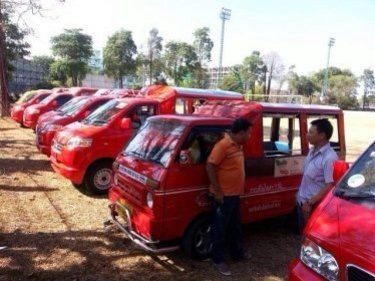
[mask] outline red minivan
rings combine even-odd
[[[99,107],[115,97],[116,96],[106,95],[102,96],[85,96],[75,97],[55,111],[51,111],[44,114],[39,117],[38,123],[36,127],[36,146],[40,152],[49,156],[50,154],[52,140],[56,132],[65,126],[69,124],[82,119],[86,117]]]
[[[53,141],[51,155],[51,164],[55,171],[72,181],[74,185],[88,192],[97,194],[106,193],[109,187],[112,171],[112,163],[128,140],[132,137],[149,116],[161,114],[172,114],[195,109],[191,105],[195,102],[200,103],[204,100],[217,98],[231,100],[242,100],[243,96],[238,93],[218,91],[191,89],[179,89],[167,86],[154,85],[144,88],[140,93],[141,97],[125,98],[112,100],[96,110],[89,116],[81,121],[70,124],[57,133]]]
[[[58,108],[67,102],[74,97],[79,96],[88,95],[92,95],[98,90],[94,88],[80,87],[74,87],[69,89],[69,91],[59,92],[54,93],[44,100],[38,104],[30,106],[25,110],[23,118],[23,122],[25,127],[31,128],[35,130],[39,116],[44,113],[50,111],[54,110]]]
[[[241,196],[241,215],[243,223],[255,221],[291,213],[295,206],[295,195],[301,179],[304,161],[309,149],[306,137],[309,122],[317,118],[329,118],[334,126],[336,132],[332,139],[332,145],[341,157],[345,158],[345,143],[343,113],[339,108],[313,105],[277,104],[250,102],[210,102],[201,106],[194,114],[189,116],[175,115],[157,116],[148,119],[146,123],[118,156],[113,165],[113,181],[109,190],[110,210],[112,221],[133,241],[148,251],[158,253],[182,247],[191,258],[203,258],[208,256],[211,250],[210,221],[211,202],[208,188],[209,182],[206,170],[206,160],[215,144],[223,137],[223,133],[229,129],[235,118],[242,117],[251,121],[253,125],[251,137],[244,147],[246,175],[245,194]]]
[[[23,125],[23,115],[26,108],[32,105],[37,104],[40,102],[52,93],[50,90],[38,90],[36,94],[34,95],[30,95],[28,99],[27,97],[22,103],[17,103],[12,106],[11,113],[11,118],[18,123],[22,125]]]
[[[366,281],[375,280],[375,141],[358,159],[332,190],[317,207],[305,227],[299,259],[293,261],[289,266],[289,280],[294,281],[310,280],[315,281],[329,280],[352,281]],[[335,167],[341,163],[335,163]]]

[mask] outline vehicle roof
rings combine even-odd
[[[250,101],[251,102],[239,101],[222,102],[218,101],[210,101],[197,108],[197,111],[193,114],[200,115],[208,115],[221,117],[234,118],[244,117],[255,112],[281,113],[298,114],[302,113],[319,114],[337,114],[343,112],[340,108],[332,106],[314,105],[306,105],[283,103],[269,103]]]
[[[199,124],[208,124],[217,123],[230,124],[234,121],[233,120],[232,118],[220,117],[212,116],[194,115],[171,114],[167,115],[157,115],[147,118],[151,120],[156,119],[161,119],[178,120],[182,122],[184,124],[194,124],[199,122]]]
[[[206,98],[231,100],[243,100],[243,95],[239,93],[231,91],[227,91],[218,89],[207,89],[189,88],[177,87],[173,87],[173,89],[177,92],[177,96],[180,97],[201,98]]]

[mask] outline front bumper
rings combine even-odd
[[[11,118],[18,123],[21,124],[23,123],[23,110],[12,110],[11,113]]]
[[[23,125],[28,128],[31,128],[35,130],[36,129],[37,121],[39,116],[37,115],[32,115],[30,116],[26,115],[26,116],[24,115],[23,121]]]
[[[143,249],[147,251],[155,254],[159,254],[174,251],[180,248],[178,246],[174,246],[158,247],[159,241],[151,240],[144,237],[136,233],[133,229],[131,221],[131,217],[130,212],[127,208],[120,204],[116,203],[118,202],[109,205],[110,219],[126,236],[128,238]],[[121,208],[126,215],[126,218],[124,219],[125,223],[121,223],[117,218],[118,214],[115,209],[116,205]]]
[[[54,139],[55,132],[38,132],[38,126],[37,128],[36,141],[36,145],[39,151],[44,154],[48,156],[50,156],[51,152],[51,148],[53,137]]]
[[[325,278],[318,274],[314,271],[306,266],[306,265],[302,263],[300,259],[295,259],[289,264],[288,269],[288,280],[291,281],[307,281],[305,280],[314,281],[322,281],[326,280]]]
[[[75,168],[67,166],[57,160],[55,155],[52,152],[50,158],[51,165],[55,172],[70,180],[71,181],[76,184],[81,184],[83,180],[85,171],[83,171],[80,169]]]

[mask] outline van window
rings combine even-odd
[[[321,119],[326,118],[329,120],[333,127],[333,134],[330,140],[330,144],[333,149],[337,152],[341,151],[340,150],[340,144],[338,128],[338,119],[336,115],[308,115],[307,118],[307,123],[308,129],[307,127],[308,130],[311,125],[311,122],[317,119]]]
[[[301,143],[299,115],[281,114],[263,114],[263,141],[264,155],[267,157],[274,157],[283,156],[300,155],[302,154]]]
[[[73,96],[69,95],[63,95],[65,96],[60,96],[56,98],[57,103],[58,107],[62,106],[64,104],[70,100],[71,100]]]
[[[183,145],[181,150],[189,150],[192,160],[192,164],[199,164],[206,163],[206,161],[216,143],[223,138],[225,130],[229,128],[225,127],[208,127],[200,126],[192,129],[191,133],[189,135],[185,141]],[[177,162],[179,160],[177,156]]]

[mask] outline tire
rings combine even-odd
[[[202,260],[210,257],[212,250],[211,225],[211,218],[208,214],[195,220],[189,227],[184,236],[182,243],[182,247],[186,254],[191,258],[197,260]]]
[[[86,173],[83,183],[85,191],[90,194],[99,195],[107,193],[109,188],[112,175],[112,161],[108,160],[104,160],[95,163],[91,165]]]

